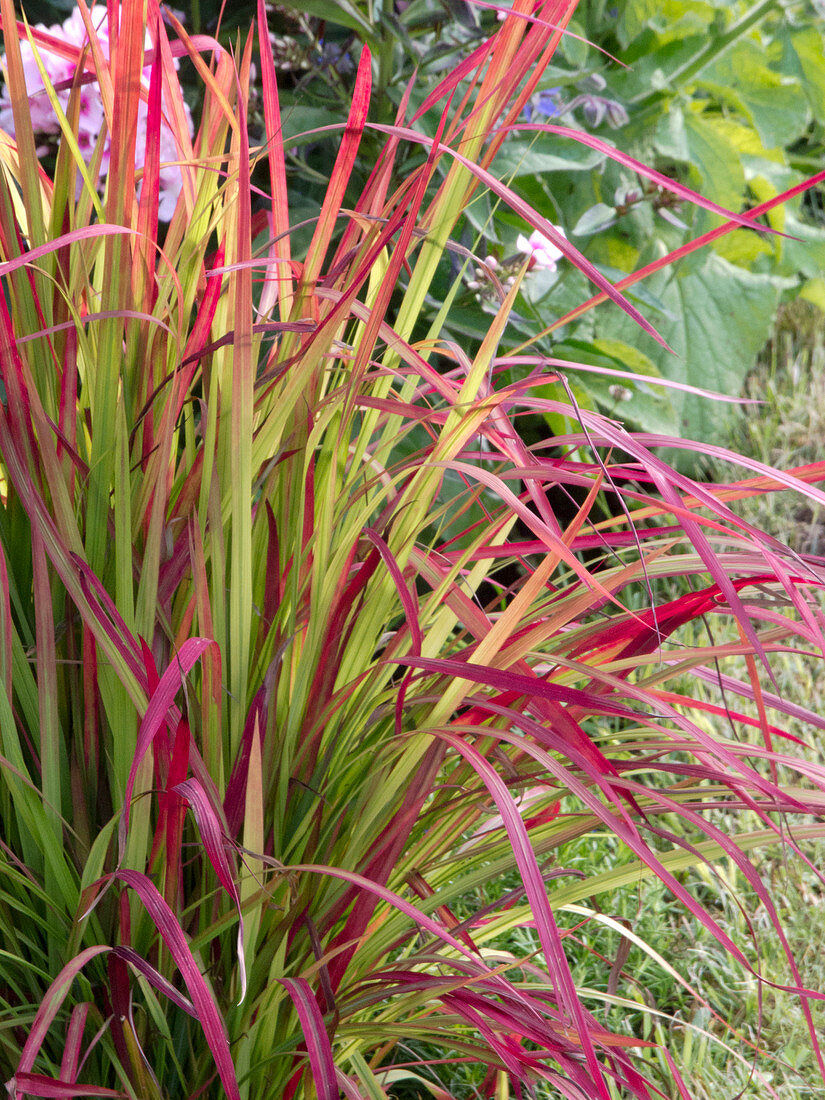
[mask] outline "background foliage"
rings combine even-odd
[[[589,147],[562,140],[550,151],[528,124],[555,121],[598,137],[732,210],[773,199],[819,169],[824,155],[825,62],[821,47],[825,18],[813,0],[706,0],[653,5],[646,0],[589,0],[579,5],[567,36],[496,162],[496,172],[537,209],[564,230],[598,269],[614,280],[644,267],[722,223],[718,215],[693,207]],[[668,378],[726,394],[738,394],[766,341],[779,302],[801,295],[825,310],[825,201],[822,186],[774,209],[764,221],[783,235],[769,236],[744,229],[711,242],[707,249],[669,265],[632,290],[676,355],[637,334],[629,317],[611,304],[580,319],[566,317],[588,294],[586,278],[572,268],[527,280],[505,334],[512,346],[543,333],[535,347],[562,360]],[[366,42],[377,59],[373,118],[390,123],[414,70],[420,74],[419,89],[467,56],[495,26],[495,10],[460,0],[420,0],[398,3],[316,0],[312,3],[271,5],[270,25],[288,148],[287,164],[297,224],[313,216],[335,159],[335,140],[312,132],[318,127],[345,120],[359,45]],[[573,391],[581,406],[618,414],[634,426],[710,441],[718,431],[720,411],[689,394],[577,372],[571,367]],[[475,255],[512,258],[522,223],[490,196],[478,198],[468,210],[459,238]],[[224,12],[217,0],[201,0],[182,7],[191,30],[217,33],[229,47],[253,16],[254,4],[234,4]],[[473,290],[465,287],[452,307],[447,329],[459,340],[484,339]],[[375,135],[366,135],[353,178],[364,182],[381,145]],[[30,19],[61,21],[73,4],[39,2],[27,8]],[[685,453],[670,456],[683,468],[695,471],[696,457]],[[398,173],[409,171],[417,158],[414,150],[397,162]],[[447,293],[446,271],[433,288],[435,302]],[[493,287],[487,282],[480,297],[493,310]],[[253,137],[260,126],[253,104],[250,119]]]
[[[651,263],[721,223],[712,212],[696,209],[591,148],[567,140],[552,148],[526,124],[553,121],[599,136],[627,154],[685,183],[730,210],[769,200],[818,170],[824,155],[825,60],[822,53],[823,14],[813,3],[737,2],[649,4],[647,0],[589,1],[579,7],[570,29],[581,38],[566,37],[496,163],[497,173],[568,234],[586,256],[613,279]],[[611,305],[565,324],[564,317],[588,295],[586,279],[568,266],[556,274],[527,280],[506,334],[512,345],[550,328],[537,347],[563,360],[662,376],[728,394],[738,393],[767,338],[778,302],[800,294],[825,309],[825,218],[821,187],[773,210],[766,222],[786,237],[740,230],[652,276],[634,290],[676,355],[637,335],[627,315]],[[495,12],[480,6],[416,1],[407,5],[327,3],[276,8],[276,54],[295,89],[284,94],[286,128],[294,135],[343,115],[357,40],[368,42],[378,58],[378,102],[389,119],[414,69],[435,77],[468,53],[495,24]],[[581,405],[613,413],[649,431],[679,432],[691,438],[711,440],[719,426],[719,411],[697,397],[630,382],[618,389],[615,380],[573,372],[574,393]],[[470,207],[460,240],[480,256],[512,257],[521,223],[488,196]],[[334,150],[312,142],[296,146],[290,170],[302,182],[308,215]],[[458,339],[484,339],[471,291],[457,298],[447,325]],[[218,12],[203,5],[197,17],[213,26]],[[691,469],[696,458],[682,454],[676,461]],[[436,283],[436,299],[446,294],[447,282]]]

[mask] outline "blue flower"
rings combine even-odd
[[[323,38],[317,40],[321,49],[315,53],[315,61],[318,66],[331,68],[336,70],[343,75],[349,74],[355,70],[355,65],[351,53],[345,51],[340,44],[334,41],[325,42]]]
[[[533,115],[549,118],[558,117],[564,109],[564,104],[561,98],[561,87],[556,87],[537,92],[525,106],[523,112],[523,116],[527,122],[533,121]]]

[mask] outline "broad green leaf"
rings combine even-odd
[[[811,302],[815,305],[825,314],[825,278],[821,277],[817,277],[809,280],[804,284],[799,293],[799,297]]]
[[[769,335],[773,317],[782,289],[793,284],[792,280],[750,273],[729,263],[717,255],[711,253],[697,270],[670,272],[654,280],[652,287],[660,296],[671,315],[657,319],[657,328],[677,354],[670,355],[657,347],[616,310],[606,311],[597,324],[597,335],[639,344],[665,377],[731,396],[739,394],[746,374]],[[720,442],[720,424],[727,414],[723,408],[708,400],[674,391],[671,399],[679,415],[680,435],[701,441]]]
[[[527,140],[523,138],[513,138],[506,143],[496,158],[494,168],[500,179],[551,172],[583,171],[595,168],[605,160],[602,154],[578,143],[557,138],[553,139],[546,135],[539,135],[539,140]]]
[[[715,6],[705,0],[662,0],[657,6],[656,17],[651,22],[659,34],[661,43],[673,39],[681,39],[690,34],[704,34],[716,18]]]
[[[760,157],[745,156],[742,160],[747,172],[749,192],[760,202],[768,201],[792,184],[798,181],[798,176],[783,165],[778,165]],[[769,226],[784,233],[787,213],[791,208],[791,204],[776,206],[766,215]],[[780,237],[777,243],[778,253],[781,253],[783,242]]]
[[[574,19],[569,22],[567,29],[568,33],[563,36],[561,43],[562,52],[567,60],[574,68],[582,69],[587,65],[589,50],[586,27]]]
[[[596,398],[589,385],[590,377],[572,373],[567,379],[568,387],[579,410],[594,410],[596,406]],[[581,425],[576,417],[554,412],[547,412],[544,417],[552,435],[557,436],[581,430]],[[567,392],[556,384],[536,388],[535,392],[537,396],[564,402],[566,405],[571,405]]]
[[[633,43],[621,59],[628,64],[628,68],[611,76],[611,87],[624,101],[643,100],[659,90],[678,94],[679,88],[670,86],[669,75],[691,61],[698,51],[706,45],[706,38],[702,36],[679,37],[664,44],[649,30]],[[642,120],[643,125],[638,136],[648,132],[648,126],[662,110],[667,110],[668,100],[663,98]],[[631,109],[631,123],[635,120]]]
[[[283,144],[288,147],[298,146],[322,140],[326,137],[332,137],[336,142],[340,141],[340,132],[331,131],[327,134],[316,134],[311,131],[336,123],[344,123],[344,116],[332,113],[329,109],[302,105],[293,105],[285,103],[283,107],[282,127]]]
[[[617,34],[623,47],[640,35],[645,28],[650,27],[657,33],[657,45],[661,46],[673,40],[682,40],[692,34],[704,33],[715,17],[714,5],[704,0],[630,0],[621,7],[617,23]]]
[[[592,234],[609,227],[615,223],[616,217],[616,209],[603,203],[598,203],[586,210],[579,219],[571,231],[573,235],[583,236]]]
[[[607,263],[612,267],[627,272],[633,271],[637,266],[639,259],[639,249],[623,237],[616,235],[609,235],[605,241],[605,252]]]
[[[718,131],[712,121],[703,115],[688,111],[684,117],[687,142],[691,166],[699,176],[699,189],[706,196],[722,206],[738,211],[744,186],[744,173],[737,152]]]
[[[615,419],[653,431],[669,434],[678,432],[678,418],[671,397],[671,391],[661,386],[651,385],[614,375],[603,375],[586,372],[576,372],[574,366],[571,370],[578,385],[588,392],[602,410]],[[556,350],[561,357],[630,374],[647,375],[654,379],[662,376],[661,372],[651,359],[634,344],[603,337],[587,343],[573,341],[559,346]]]
[[[616,31],[622,46],[625,47],[641,33],[656,14],[659,8],[658,0],[629,0],[622,7],[617,20]]]
[[[663,112],[655,128],[654,141],[654,148],[661,156],[670,158],[677,161],[688,161],[690,157],[690,150],[685,125],[685,113],[679,103],[673,103],[668,110]]]
[[[792,211],[787,211],[784,228],[789,237],[782,241],[781,265],[777,269],[783,274],[790,275],[798,273],[812,279],[820,277],[825,269],[825,227],[813,225],[794,215]]]
[[[379,41],[376,29],[369,21],[365,19],[356,6],[347,0],[301,0],[299,10],[315,16],[325,21],[336,23],[358,33],[362,40],[374,45]]]
[[[799,82],[799,89],[804,93],[816,121],[821,125],[825,124],[825,57],[823,57],[823,41],[822,30],[809,26],[790,33],[788,28],[781,28],[778,38],[782,45],[781,71],[786,74],[796,76]]]
[[[740,105],[753,122],[765,147],[786,146],[803,132],[809,117],[809,109],[797,83],[782,76],[768,67],[764,50],[753,40],[744,40],[737,43],[703,71],[699,86],[728,102]]]
[[[770,241],[757,233],[746,230],[738,230],[713,242],[713,250],[728,262],[746,269],[751,269],[761,255],[773,257],[775,253]]]
[[[702,117],[706,124],[714,130],[717,136],[740,155],[749,154],[756,156],[764,156],[768,155],[761,142],[758,134],[752,126],[746,125],[728,116],[706,112]],[[781,153],[776,152],[777,159],[781,158]]]

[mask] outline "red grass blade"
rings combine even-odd
[[[272,46],[269,36],[264,0],[258,0],[258,21],[263,107],[267,144],[270,184],[272,193],[271,228],[274,239],[272,250],[272,260],[276,266],[275,280],[281,320],[289,318],[292,296],[290,226],[280,106]],[[267,291],[265,286],[261,305],[264,310],[267,300]]]
[[[368,47],[364,44],[359,62],[352,98],[350,111],[339,150],[335,161],[319,218],[307,255],[303,279],[308,286],[319,277],[325,255],[339,215],[346,187],[349,181],[366,121],[371,91],[371,71],[372,59]]]
[[[68,232],[35,248],[26,251],[22,254],[0,264],[0,278],[4,278],[13,271],[33,263],[38,259],[77,241],[92,240],[100,236],[106,236],[136,234],[136,230],[127,227],[101,223]]]
[[[542,233],[577,267],[646,332],[667,350],[672,351],[666,342],[615,286],[560,233],[554,225],[539,215],[535,209],[510,188],[485,169],[452,148],[442,143],[435,145],[431,139],[408,127],[375,123],[367,123],[369,128],[419,144],[426,145],[457,160],[530,225]],[[312,129],[308,132],[319,133],[340,129],[339,124]]]
[[[420,656],[423,640],[415,591],[411,591],[404,579],[401,569],[384,540],[376,532],[369,528],[364,528],[364,534],[376,547],[395,584],[404,612],[411,639],[411,649],[413,656]],[[403,679],[397,690],[395,702],[397,730],[401,732],[400,725],[406,691],[412,674],[411,669]]]
[[[12,637],[13,623],[11,614],[9,581],[5,553],[0,545],[0,674],[8,699],[12,700]]]
[[[108,952],[110,948],[104,945],[96,945],[85,949],[63,967],[42,999],[31,1025],[18,1063],[17,1074],[26,1074],[30,1073],[47,1033],[63,1002],[76,976],[90,960]]]
[[[125,849],[128,830],[131,798],[138,768],[146,752],[166,720],[174,699],[183,682],[184,677],[207,647],[216,644],[207,638],[192,638],[187,640],[163,674],[156,690],[152,695],[139,729],[137,743],[125,791],[122,817],[119,828],[119,843],[121,854]]]
[[[549,132],[576,141],[604,154],[611,159],[655,183],[662,188],[693,204],[715,213],[739,225],[782,236],[788,236],[764,225],[754,225],[752,212],[743,214],[734,213],[705,198],[700,194],[660,173],[604,141],[586,132],[550,124],[524,123],[507,129]]]
[[[81,587],[93,611],[99,626],[143,687],[147,686],[145,667],[139,656],[139,645],[133,637],[110,595],[83,558],[76,554],[71,554],[71,559],[79,575]]]
[[[610,368],[538,355],[506,355],[493,360],[493,369],[529,366],[556,368],[560,371],[575,370],[677,390],[719,402],[740,405],[755,405],[759,403],[755,400],[704,389],[687,383],[649,375],[641,375],[618,368]],[[508,388],[515,392],[521,391],[526,387],[530,387],[550,384],[558,378],[557,372],[545,375],[535,376],[512,383]]]
[[[395,663],[445,675],[450,678],[459,677],[494,688],[500,691],[512,692],[515,696],[536,697],[559,703],[578,706],[589,712],[606,714],[618,717],[633,717],[634,710],[622,703],[613,703],[594,693],[549,682],[537,675],[531,676],[520,673],[448,658],[430,658],[406,656],[391,659]]]
[[[76,1097],[100,1097],[127,1098],[127,1093],[101,1086],[75,1084],[52,1079],[40,1074],[18,1072],[6,1085],[12,1100],[28,1096],[63,1098]]]
[[[609,1092],[596,1056],[584,1010],[578,997],[568,963],[561,945],[561,937],[548,901],[542,876],[525,827],[513,799],[499,775],[478,750],[453,734],[442,731],[434,731],[436,736],[444,740],[467,760],[483,781],[501,814],[523,881],[536,925],[546,962],[553,977],[555,994],[576,1030],[583,1048],[593,1085],[604,1100],[609,1100]]]
[[[130,210],[134,191],[135,167],[135,150],[144,38],[143,0],[122,0],[119,10],[119,25],[110,24],[112,32],[110,39],[110,63],[114,93],[111,126],[111,154],[107,185],[107,219],[114,224],[128,224],[126,211]],[[118,6],[110,5],[110,20],[118,14]],[[118,247],[119,253],[125,260],[127,253]],[[120,304],[127,305],[125,298]]]
[[[61,1062],[60,1073],[61,1081],[72,1083],[76,1080],[81,1049],[82,1037],[90,1005],[85,1002],[74,1006],[70,1018],[65,1045]]]
[[[493,50],[495,45],[494,40],[490,39],[478,46],[468,57],[464,59],[442,79],[426,97],[411,119],[411,123],[414,123],[430,110],[436,103],[450,95],[464,79],[476,71],[484,62],[486,58]]]
[[[300,1020],[306,1044],[318,1100],[338,1100],[339,1094],[333,1052],[316,998],[308,982],[302,978],[279,978],[279,982],[288,992],[294,1004]]]
[[[664,268],[676,263],[680,259],[739,228],[739,223],[732,221],[711,230],[627,276],[615,284],[617,290],[623,290]],[[752,208],[743,215],[751,227],[756,225],[757,219],[783,203],[825,181],[825,170],[797,185]],[[601,293],[589,299],[554,322],[535,336],[512,350],[514,352],[528,346],[550,332],[576,319],[597,305],[609,299],[607,294]]]
[[[174,787],[176,793],[188,801],[195,817],[208,858],[221,884],[232,900],[237,910],[239,922],[238,941],[239,966],[241,974],[241,994],[239,1004],[244,1000],[246,991],[246,969],[244,952],[243,925],[240,897],[235,879],[235,873],[227,854],[227,841],[224,836],[220,821],[204,790],[196,779],[188,779]]]
[[[155,267],[155,250],[152,243],[158,240],[158,217],[160,174],[161,97],[163,74],[160,51],[156,50],[156,55],[151,67],[146,124],[146,148],[138,212],[138,239],[136,243],[136,258],[140,256],[141,266],[133,278],[133,289],[137,300],[146,311],[150,313],[157,290],[153,278]],[[160,15],[150,11],[149,25],[155,36],[159,33]]]
[[[118,878],[138,894],[181,974],[188,990],[207,1043],[214,1058],[222,1084],[230,1100],[240,1100],[240,1094],[231,1057],[226,1029],[214,998],[196,963],[179,922],[152,882],[144,875],[138,872],[124,869],[114,873],[113,877]]]
[[[149,963],[128,946],[119,946],[112,949],[113,954],[120,959],[128,963],[141,974],[160,992],[190,1016],[197,1018],[197,1012],[192,1001],[184,996]]]

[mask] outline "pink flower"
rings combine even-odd
[[[60,133],[58,119],[53,111],[30,43],[22,39],[20,45],[34,135],[55,136]],[[176,143],[170,128],[162,120],[160,134],[159,218],[168,221],[172,216],[182,185],[181,169],[170,163],[180,159]],[[99,87],[93,82],[82,87],[77,139],[85,161],[90,162],[98,137],[104,128],[104,112]],[[36,28],[80,47],[88,41],[80,10],[76,9],[62,24],[46,27],[41,24]],[[74,64],[40,47],[39,53],[51,83],[55,85],[71,80],[74,74]],[[145,163],[148,113],[146,105],[141,99],[138,110],[135,163],[137,169],[142,169]],[[0,128],[14,136],[14,121],[9,98],[5,87],[0,95]],[[98,11],[92,15],[104,54],[108,54],[109,42],[107,15]],[[110,161],[110,136],[105,136],[101,167],[101,179],[107,175]],[[66,88],[57,92],[58,101],[65,112],[71,92]],[[194,129],[188,105],[184,105],[190,136]],[[147,31],[144,47],[151,48],[153,44]],[[144,80],[148,86],[150,71],[148,67],[144,72]]]
[[[528,238],[521,234],[517,239],[517,246],[520,251],[530,257],[530,268],[556,271],[557,261],[565,255],[553,242],[538,230],[534,230]],[[554,226],[557,232],[566,239],[566,234],[561,227]]]

